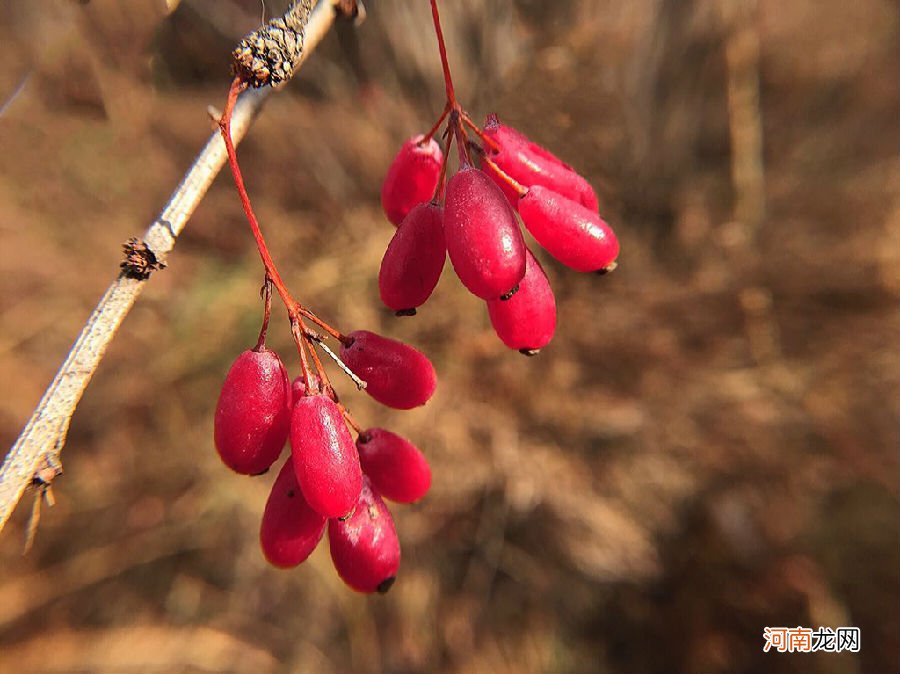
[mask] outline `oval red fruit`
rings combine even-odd
[[[408,440],[390,431],[380,428],[371,428],[360,434],[356,443],[363,471],[380,494],[390,500],[402,503],[412,503],[422,498],[430,488],[432,476],[427,460],[421,451]]]
[[[547,188],[537,185],[530,189],[519,201],[519,212],[525,226],[541,246],[555,258],[569,267],[581,272],[604,271],[615,261],[619,253],[619,243],[612,229],[593,211]]]
[[[344,582],[356,591],[365,593],[386,592],[394,582],[400,563],[400,546],[391,514],[384,502],[371,486],[365,479],[355,510],[347,520],[330,519],[328,524],[330,551],[335,568]]]
[[[316,547],[324,532],[327,519],[312,509],[305,499],[297,481],[291,457],[283,466],[271,489],[262,518],[260,530],[260,542],[265,557],[273,565],[280,568],[290,568],[298,565],[307,559]]]
[[[258,350],[247,350],[238,357],[229,370],[219,396],[214,421],[214,438],[216,448],[223,462],[234,471],[243,474],[257,474],[265,472],[277,460],[287,439],[290,419],[291,384],[285,369],[276,353],[262,347]]]
[[[533,255],[530,250],[526,250],[526,273],[519,285],[519,291],[507,300],[491,300],[487,302],[490,319],[497,335],[508,347],[518,350],[527,355],[534,355],[551,341],[555,331],[557,316],[555,299],[548,280],[539,262]]]
[[[406,140],[388,169],[381,191],[382,206],[387,217],[394,225],[399,225],[407,214],[419,203],[430,201],[437,187],[443,155],[437,142],[432,138],[424,143],[422,134]]]
[[[435,392],[437,380],[433,366],[426,356],[414,348],[402,342],[384,337],[364,330],[349,333],[341,347],[340,356],[349,369],[366,382],[366,392],[378,402],[396,409],[409,409],[425,404]]]
[[[487,148],[490,157],[501,170],[525,187],[542,185],[580,203],[587,208],[596,212],[599,208],[596,194],[586,179],[546,149],[528,139],[525,135],[513,128],[501,124],[495,115],[488,115],[483,132],[501,148],[495,152]],[[491,170],[487,171],[504,191],[511,204],[516,205],[519,196],[506,183]]]
[[[428,202],[415,206],[404,219],[396,231],[384,254],[379,274],[379,286],[381,298],[385,305],[400,314],[411,314],[429,298],[439,280],[446,259],[446,246],[442,223],[443,209],[435,203]]]
[[[448,252],[455,271],[463,284],[470,292],[483,299],[496,299],[506,294],[518,284],[525,272],[524,240],[512,210],[502,192],[483,171],[465,165],[448,181],[445,201],[444,228]]]
[[[352,509],[360,493],[362,476],[357,452],[340,410],[335,402],[323,394],[304,396],[295,402],[292,414],[290,432],[293,465],[299,486],[311,508],[322,515],[329,518],[345,516]]]

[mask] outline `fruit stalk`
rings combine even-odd
[[[460,108],[456,100],[447,54],[443,32],[441,26],[437,0],[431,0],[432,17],[440,54],[445,85],[448,107],[451,108]]]

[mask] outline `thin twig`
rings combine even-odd
[[[113,337],[145,286],[149,274],[135,269],[127,259],[122,271],[109,287],[85,325],[63,364],[0,468],[0,532],[27,488],[31,484],[46,485],[60,472],[60,455],[74,411]],[[159,216],[147,229],[142,241],[154,261],[163,262],[174,247],[177,238],[226,161],[225,147],[217,129],[203,148]],[[339,0],[327,0],[320,3],[309,17],[305,30],[304,47],[298,66],[314,49],[331,27],[338,13]],[[234,110],[232,121],[232,137],[236,144],[242,139],[272,89],[268,88],[249,90],[241,96]]]
[[[734,218],[746,229],[750,242],[755,240],[766,213],[764,146],[759,72],[760,62],[759,13],[758,0],[728,0],[720,4],[724,27],[727,32],[725,46],[729,129],[731,141],[731,175],[735,195]]]

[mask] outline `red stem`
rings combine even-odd
[[[455,135],[458,149],[459,156],[460,168],[465,165],[471,166],[472,164],[468,146],[468,141],[464,126],[461,122],[461,112],[458,110],[454,110],[448,123],[452,135]]]
[[[265,348],[265,341],[269,324],[271,311],[271,288],[272,286],[270,278],[267,273],[262,290],[264,298],[264,316],[255,351],[259,351]]]
[[[440,22],[437,0],[431,0],[431,4],[433,21],[441,58],[447,98],[448,106],[453,107],[457,107],[454,88],[452,82],[444,38]]]
[[[520,197],[524,196],[527,192],[527,188],[522,185],[510,176],[504,171],[486,154],[482,156],[482,162],[487,163],[503,181],[507,183]]]
[[[311,395],[318,392],[318,389],[313,390],[314,379],[311,375],[306,349],[309,345],[303,333],[303,329],[298,316],[291,316],[291,329],[301,362],[301,370],[304,381],[305,389],[308,395]]]
[[[230,87],[225,109],[219,122],[220,128],[226,148],[229,163],[244,211],[247,218],[266,272],[287,308],[291,316],[296,316],[298,303],[292,296],[283,281],[271,256],[251,204],[240,169],[231,135],[231,118],[238,95],[247,87],[241,79],[236,77]]]
[[[358,436],[362,434],[362,429],[360,425],[356,422],[347,408],[341,403],[337,401],[337,404],[344,417],[345,420],[351,428],[355,431]]]
[[[439,204],[443,198],[445,187],[448,161],[453,140],[452,134],[448,134],[446,144],[446,150],[442,157],[441,165],[438,183],[436,186],[432,201]]]
[[[315,348],[315,345],[311,339],[307,337],[307,341],[316,371],[318,373],[321,385],[320,391],[333,398],[337,396],[331,384],[326,371]]]
[[[246,87],[246,83],[236,77],[231,84],[225,108],[219,122],[219,126],[225,145],[229,163],[244,211],[252,232],[267,275],[267,281],[274,285],[287,309],[301,362],[301,366],[307,391],[313,391],[313,380],[310,373],[309,363],[304,345],[310,349],[315,367],[326,386],[331,387],[314,347],[310,345],[306,336],[308,329],[303,320],[307,315],[330,334],[340,340],[342,336],[340,332],[320,320],[302,306],[289,292],[272,258],[251,204],[239,165],[231,134],[231,119],[238,96]],[[268,321],[266,316],[264,331],[267,327]]]
[[[321,319],[312,312],[304,307],[300,306],[299,305],[298,310],[303,317],[307,318],[324,330],[331,336],[337,340],[343,342],[344,340],[344,335]]]
[[[451,104],[448,102],[445,106],[444,110],[439,118],[433,126],[418,145],[422,145],[428,142],[438,130],[445,119],[450,112],[452,108]]]
[[[461,115],[463,122],[471,128],[483,143],[489,146],[494,152],[499,152],[501,148],[500,147],[495,140],[486,135],[482,130],[468,115],[465,111],[461,111]]]

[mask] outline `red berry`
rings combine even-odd
[[[260,527],[260,543],[266,559],[273,565],[280,568],[288,568],[296,566],[306,560],[316,547],[324,532],[326,519],[309,506],[297,482],[291,458],[285,462],[274,483],[266,504]]]
[[[578,271],[586,272],[606,270],[616,259],[619,252],[618,240],[609,225],[593,211],[547,188],[537,185],[530,188],[527,194],[520,199],[519,212],[526,227],[542,247],[562,263]]]
[[[482,299],[496,299],[506,294],[518,284],[525,272],[525,244],[513,212],[502,192],[484,172],[466,165],[448,181],[445,200],[444,227],[448,252],[455,271],[468,290]]]
[[[487,302],[490,319],[497,334],[508,347],[519,350],[527,355],[534,355],[551,341],[555,330],[557,317],[555,299],[548,280],[539,262],[533,255],[530,250],[526,250],[526,273],[519,285],[519,291],[507,300],[491,300]]]
[[[442,272],[446,256],[446,246],[442,224],[443,210],[436,203],[423,203],[414,207],[400,224],[385,252],[379,274],[379,288],[383,303],[399,314],[415,314],[415,309],[425,303],[435,288]]]
[[[488,175],[501,190],[509,203],[513,209],[517,209],[518,201],[520,197],[519,193],[504,177],[499,174],[497,165],[484,161],[481,165],[481,169]]]
[[[347,520],[330,519],[328,524],[330,551],[335,568],[344,582],[356,591],[365,593],[386,592],[394,582],[400,563],[400,546],[391,514],[384,502],[371,486],[365,478],[356,508]]]
[[[492,152],[488,149],[490,157],[501,170],[525,187],[542,185],[580,203],[590,210],[598,211],[598,203],[596,194],[587,180],[546,149],[531,141],[519,131],[501,124],[495,115],[488,115],[483,132],[500,146],[500,151]],[[516,205],[519,195],[491,170],[490,174],[504,190],[512,205]]]
[[[387,338],[365,330],[359,330],[349,334],[341,347],[340,357],[347,367],[366,383],[366,392],[378,402],[396,409],[409,409],[425,404],[434,393],[437,381],[433,366],[426,356],[414,348],[399,341]]]
[[[442,159],[442,152],[437,142],[432,138],[420,144],[423,139],[422,134],[406,140],[388,170],[382,188],[381,196],[383,209],[389,220],[395,225],[399,225],[407,214],[419,203],[430,201],[438,184]]]
[[[292,383],[292,400],[294,405],[295,403],[307,395],[307,389],[304,377],[301,373]],[[310,378],[317,390],[320,390],[321,382],[319,376],[314,373],[310,373]]]
[[[259,350],[247,350],[238,357],[228,372],[218,400],[214,424],[215,445],[222,460],[230,469],[242,474],[257,474],[265,472],[278,458],[287,439],[290,419],[291,384],[285,369],[275,352],[260,346]]]
[[[293,463],[298,483],[306,499],[313,510],[328,518],[345,516],[352,509],[359,495],[362,482],[362,476],[357,452],[340,410],[335,402],[324,394],[306,396],[295,402],[292,414],[290,431]]]
[[[431,484],[431,471],[426,459],[420,450],[408,440],[392,432],[379,428],[371,428],[360,434],[356,443],[363,471],[373,485],[385,498],[402,503],[412,503],[422,498],[427,492]]]

